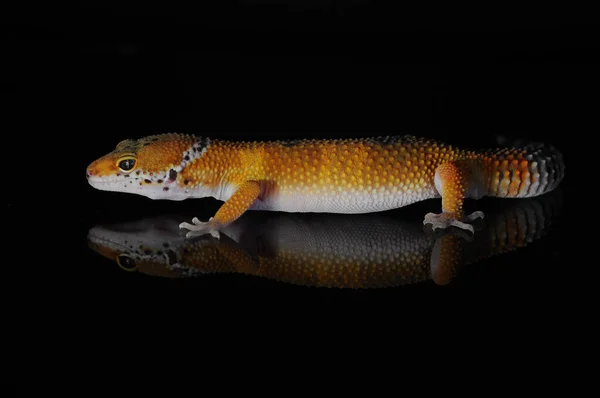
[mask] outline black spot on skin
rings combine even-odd
[[[120,173],[116,173],[116,176],[120,176],[121,174]],[[126,174],[126,176],[127,176],[127,175]]]
[[[188,185],[189,181],[190,180],[185,179],[184,181],[184,185]]]
[[[190,159],[189,155],[187,155],[183,158],[187,161],[191,160]]]
[[[124,174],[124,177],[129,177],[129,174]],[[119,175],[118,173],[117,175]]]
[[[193,147],[193,150],[196,152],[200,151],[199,150],[199,148],[197,147]]]
[[[168,191],[169,189],[169,187],[165,187],[164,186],[163,191]]]
[[[162,181],[164,180],[160,179],[156,181],[158,182],[156,183],[160,183],[159,184],[164,182]]]
[[[140,170],[139,169],[136,173],[138,176],[140,174]]]
[[[169,247],[169,243],[168,242],[164,242],[163,245],[163,247],[168,248]]]
[[[149,255],[153,252],[151,251],[153,250],[147,249],[145,251],[144,249],[144,254]]]
[[[175,181],[177,177],[177,172],[175,170],[171,169],[169,172],[169,180],[171,181]]]
[[[169,264],[175,264],[177,261],[177,257],[175,253],[171,250],[167,250],[166,253],[167,256],[169,261]]]
[[[144,184],[141,182],[138,184],[141,186]]]
[[[152,183],[152,181],[148,179],[145,179],[144,182],[148,184]]]
[[[160,256],[163,255],[163,252],[159,250],[159,251],[156,252],[156,254]]]

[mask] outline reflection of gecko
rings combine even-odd
[[[178,225],[183,217],[152,218],[117,225],[92,227],[88,234],[88,243],[93,250],[118,263],[121,268],[131,271],[135,270],[152,275],[168,277],[188,277],[211,273],[242,273],[305,286],[349,288],[371,288],[404,285],[433,279],[437,284],[447,284],[463,265],[475,262],[483,258],[521,248],[542,235],[560,208],[561,202],[560,189],[538,198],[516,200],[506,209],[489,213],[471,243],[454,234],[444,233],[440,237],[424,232],[421,224],[399,221],[384,214],[362,215],[323,215],[274,213],[262,215],[248,212],[234,223],[222,228],[220,241],[209,236],[188,240],[180,233]]]
[[[473,231],[473,227],[468,222],[484,214],[478,211],[468,216],[463,214],[463,200],[467,197],[479,199],[483,196],[510,197],[532,197],[551,191],[559,184],[565,172],[561,153],[541,144],[480,152],[462,150],[435,141],[416,138],[412,136],[335,140],[310,140],[263,142],[231,142],[180,134],[163,134],[135,140],[126,140],[119,143],[114,151],[91,163],[87,169],[87,177],[90,184],[99,189],[140,194],[155,199],[178,200],[211,196],[225,202],[206,223],[193,218],[193,224],[183,223],[179,227],[190,230],[187,237],[209,233],[218,236],[218,231],[250,209],[296,212],[369,213],[401,207],[418,201],[442,196],[442,214],[426,214],[424,221],[435,229],[453,226]]]

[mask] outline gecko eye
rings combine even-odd
[[[117,263],[119,267],[126,271],[133,271],[137,269],[135,260],[131,257],[127,255],[123,254],[122,254],[117,257]]]
[[[127,172],[132,170],[135,166],[136,162],[135,158],[131,157],[125,157],[127,158],[122,158],[118,161],[117,165],[121,171]]]

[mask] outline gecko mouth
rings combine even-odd
[[[100,183],[115,182],[118,180],[116,179],[108,179],[100,177],[92,176],[88,176],[87,178],[88,182],[93,183]]]
[[[88,176],[87,179],[88,183],[94,187],[98,187],[107,186],[111,184],[116,184],[126,182],[127,180],[119,178],[111,178],[92,176]]]
[[[100,177],[92,175],[88,177],[87,182],[94,188],[102,191],[125,192],[139,195],[154,199],[167,199],[177,201],[183,200],[189,198],[188,191],[179,189],[174,182],[174,180],[169,179],[168,176],[161,175],[147,176],[143,174],[139,176],[130,175],[128,178],[113,176],[106,176]],[[169,174],[173,177],[175,172]]]
[[[87,175],[87,180],[90,185],[95,186],[108,182],[105,179],[94,176]]]

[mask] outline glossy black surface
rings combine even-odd
[[[201,218],[213,214],[219,204],[211,199],[179,202],[166,202],[94,190],[86,183],[85,168],[95,158],[111,150],[122,139],[173,131],[235,139],[261,140],[278,138],[349,137],[406,133],[423,135],[474,148],[493,146],[519,139],[550,142],[563,152],[567,174],[561,188],[563,206],[544,236],[523,248],[466,268],[447,286],[552,287],[583,274],[585,261],[576,261],[572,249],[584,233],[566,224],[581,219],[581,211],[595,211],[589,184],[594,169],[580,167],[579,160],[593,158],[589,137],[589,116],[598,112],[593,99],[598,87],[596,28],[587,17],[530,20],[516,15],[480,20],[429,9],[425,12],[394,7],[386,9],[363,2],[290,2],[285,8],[262,2],[245,2],[232,6],[206,5],[194,11],[153,6],[125,7],[115,2],[83,3],[71,15],[11,21],[2,26],[9,70],[3,77],[9,92],[5,115],[10,136],[22,144],[6,148],[8,163],[5,206],[10,251],[7,284],[46,275],[59,285],[102,286],[201,286],[205,288],[263,288],[306,289],[292,284],[240,274],[212,275],[189,282],[126,272],[88,248],[87,233],[95,225],[125,222],[168,214],[192,214]],[[440,202],[434,200],[386,213],[399,222],[419,223],[428,211],[439,211]],[[469,201],[469,210],[500,211],[507,205],[494,200]],[[431,281],[391,288],[395,291],[419,287],[439,288]]]
[[[421,220],[411,221],[398,212],[353,215],[268,212],[248,212],[220,232],[218,239],[208,235],[188,240],[178,226],[191,215],[171,214],[118,223],[96,225],[89,230],[87,238],[90,249],[116,264],[121,270],[158,278],[184,279],[189,286],[210,284],[211,276],[217,274],[242,274],[301,286],[344,289],[377,289],[433,282],[439,286],[451,285],[467,267],[486,267],[489,258],[507,255],[514,251],[527,258],[526,247],[556,238],[556,227],[562,208],[562,192],[557,190],[541,197],[498,202],[486,212],[485,218],[476,223],[475,235],[456,229],[435,233],[424,227]],[[533,272],[534,259],[524,272]],[[545,270],[537,270],[543,280]]]

